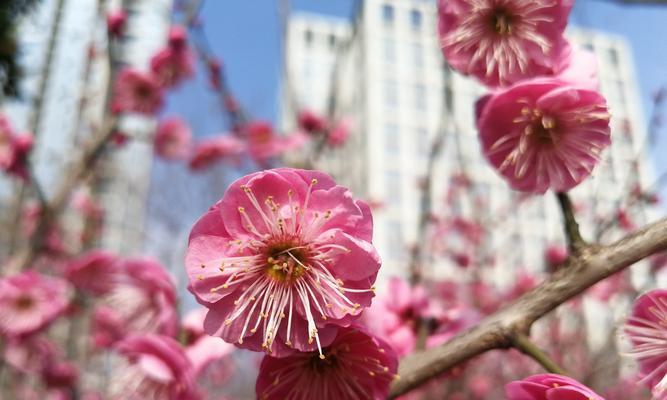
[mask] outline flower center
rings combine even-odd
[[[502,9],[497,9],[492,15],[492,19],[491,21],[494,31],[501,35],[511,35],[512,31],[512,18],[506,11]]]
[[[554,118],[546,115],[541,115],[540,117],[536,118],[531,126],[532,133],[536,142],[542,145],[552,145],[555,143],[557,136],[556,127],[557,129],[556,121]]]
[[[313,372],[323,375],[329,373],[331,370],[336,368],[339,364],[337,352],[335,351],[331,351],[328,349],[322,349],[322,355],[316,354],[310,357],[308,361],[308,365]]]
[[[33,307],[34,301],[32,297],[24,295],[17,298],[15,303],[18,310],[25,311]]]
[[[267,274],[273,279],[280,282],[293,282],[304,274],[308,268],[307,264],[307,255],[303,246],[297,246],[291,243],[283,243],[285,244],[270,245],[266,261]]]

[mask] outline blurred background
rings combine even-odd
[[[531,197],[510,190],[481,156],[474,126],[473,104],[485,88],[448,68],[438,47],[436,0],[343,0],[213,1],[127,0],[108,4],[91,0],[24,0],[2,20],[0,50],[3,62],[4,89],[0,107],[18,130],[35,133],[34,173],[48,197],[91,130],[99,123],[109,94],[108,69],[103,58],[96,57],[100,10],[122,6],[129,13],[119,63],[146,70],[154,53],[163,46],[172,24],[188,25],[189,38],[201,57],[195,76],[169,92],[165,107],[157,118],[123,118],[123,148],[108,154],[82,190],[85,195],[96,199],[105,211],[102,232],[93,244],[126,256],[142,254],[157,257],[175,275],[184,310],[194,308],[194,298],[187,293],[183,257],[191,226],[200,215],[221,197],[230,181],[253,170],[280,165],[311,166],[327,172],[373,206],[375,222],[374,242],[383,259],[379,288],[393,275],[416,281],[453,282],[458,279],[486,283],[499,293],[528,290],[555,263],[548,258],[564,245],[560,211],[554,196]],[[667,139],[663,122],[667,80],[667,5],[654,1],[577,0],[571,15],[567,34],[573,43],[594,53],[598,62],[601,91],[607,98],[612,114],[613,145],[606,151],[593,176],[571,192],[585,237],[608,242],[664,215],[667,192]],[[350,136],[342,145],[326,146],[313,139],[301,149],[264,162],[220,163],[202,171],[192,171],[180,163],[168,162],[154,155],[152,138],[158,120],[175,115],[187,121],[197,141],[232,131],[238,122],[225,103],[233,98],[247,121],[268,120],[277,132],[288,135],[300,130],[298,115],[305,110],[350,125]],[[31,201],[22,182],[0,178],[1,243],[0,256],[7,257],[21,244],[25,212]],[[609,342],[609,332],[595,327],[616,325],[628,298],[613,298],[620,306],[599,312],[617,290],[600,287],[582,307],[590,310],[590,335],[599,348]],[[662,277],[663,259],[646,261],[623,277],[635,293],[652,286]],[[211,55],[217,58],[226,78],[224,96],[210,82]],[[87,222],[73,218],[67,229]]]

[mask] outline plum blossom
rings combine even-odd
[[[165,88],[171,88],[176,86],[187,78],[191,77],[194,73],[194,57],[187,47],[177,49],[173,47],[168,47],[161,50],[154,55],[150,61],[151,69],[158,82]]]
[[[603,400],[605,399],[584,385],[568,377],[555,374],[542,374],[532,376],[519,381],[515,381],[506,385],[507,400]]]
[[[654,398],[662,400],[667,399],[667,289],[655,289],[641,296],[635,300],[631,313],[626,323],[624,330],[631,342],[632,348],[629,354],[637,360],[643,382],[653,390]]]
[[[347,141],[351,133],[351,128],[349,120],[342,120],[337,122],[329,132],[327,139],[327,143],[330,147],[335,148],[343,146]]]
[[[537,0],[533,1],[517,0],[439,0],[439,33],[444,56],[453,68],[464,74],[474,76],[488,86],[494,87],[510,85],[526,78],[555,75],[564,58],[569,57],[570,48],[563,35],[573,0]]]
[[[78,289],[100,297],[110,292],[114,288],[120,272],[119,267],[119,261],[117,256],[109,252],[101,250],[93,250],[73,260],[66,266],[64,276]]]
[[[152,75],[127,67],[117,75],[114,87],[114,96],[112,106],[113,111],[118,113],[123,112],[133,112],[146,115],[154,115],[163,105],[163,91],[158,80]]]
[[[192,367],[180,345],[173,338],[152,334],[130,336],[117,344],[116,350],[127,359],[127,363],[120,365],[114,375],[110,389],[112,399],[135,400],[147,399],[162,400],[195,400],[200,398],[195,385]]]
[[[204,331],[204,322],[206,313],[206,309],[202,307],[187,313],[182,322],[183,331],[187,334],[187,346],[185,350],[187,356],[193,366],[194,376],[198,376],[204,372],[208,366],[216,362],[225,358],[232,353],[235,347],[219,338],[206,335]],[[231,368],[227,367],[226,372],[231,373]]]
[[[186,266],[190,281],[189,287],[200,303],[209,309],[204,325],[207,333],[256,351],[264,350],[275,356],[284,356],[296,351],[311,351],[328,345],[333,341],[339,326],[349,326],[370,303],[374,294],[373,283],[380,265],[380,259],[372,243],[372,219],[368,206],[360,200],[355,200],[349,190],[336,184],[329,176],[321,172],[283,168],[254,173],[235,181],[222,197],[193,227],[186,256]]]
[[[96,310],[95,321],[93,325],[93,336],[98,345],[109,345],[125,335],[132,332],[151,333],[158,333],[175,337],[177,329],[176,294],[173,282],[163,266],[153,259],[147,258],[133,258],[120,261],[119,268],[121,273],[114,287],[102,300],[102,306]]]
[[[253,121],[246,126],[244,132],[246,136],[249,154],[257,163],[264,163],[273,158],[278,156],[286,151],[295,149],[301,147],[305,142],[305,135],[298,132],[287,136],[276,135],[270,123],[263,121]]]
[[[30,335],[44,328],[65,312],[70,302],[71,289],[67,281],[54,277],[48,277],[33,271],[26,271],[0,280],[0,333],[6,336],[15,337]]]
[[[126,27],[127,19],[127,12],[123,9],[118,9],[112,11],[107,14],[107,28],[110,36],[115,37],[120,37],[124,32]]]
[[[417,337],[420,328],[420,324],[432,317],[429,313],[430,304],[429,295],[422,286],[411,287],[409,283],[399,277],[391,277],[388,283],[387,295],[378,297],[369,310],[362,318],[367,326],[375,333],[389,342],[400,356],[407,355],[415,349]]]
[[[336,339],[319,354],[315,352],[294,353],[283,360],[266,355],[262,362],[256,385],[257,398],[264,400],[293,399],[320,399],[325,400],[348,399],[371,399],[378,400],[387,398],[390,383],[395,379],[398,363],[397,356],[388,344],[378,338],[351,327],[341,329]]]
[[[178,160],[185,159],[189,155],[192,138],[192,133],[189,126],[181,118],[170,118],[160,121],[157,128],[154,141],[155,151],[157,155],[166,160]]]
[[[15,133],[10,122],[4,115],[0,114],[0,168],[9,174],[14,175],[23,179],[29,179],[28,162],[28,156],[33,146],[34,140],[32,135],[28,133],[21,135]]]
[[[311,110],[303,110],[299,112],[297,117],[299,128],[306,132],[306,133],[313,134],[323,133],[327,127],[327,122],[325,118],[315,112]]]
[[[568,259],[569,253],[567,247],[563,245],[557,244],[550,244],[546,247],[544,255],[545,260],[549,266],[555,266],[563,263]]]
[[[240,163],[242,155],[247,147],[243,141],[234,136],[228,135],[220,135],[215,137],[203,140],[196,144],[192,155],[189,161],[189,168],[194,171],[200,171],[210,167],[215,164],[222,161],[228,161],[234,164]]]
[[[588,177],[599,160],[601,151],[610,144],[609,115],[604,97],[597,92],[570,86],[558,80],[537,79],[522,82],[516,85],[488,96],[479,101],[477,124],[484,154],[487,159],[508,182],[513,189],[525,192],[543,193],[550,189],[557,191],[567,191]]]

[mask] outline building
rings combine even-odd
[[[491,250],[488,261],[496,266],[487,270],[497,283],[509,284],[514,275],[508,272],[524,269],[530,272],[542,272],[544,267],[544,248],[548,243],[564,243],[561,215],[555,196],[550,194],[528,198],[512,191],[484,159],[479,148],[473,113],[475,100],[486,91],[481,85],[449,69],[444,62],[436,32],[437,16],[435,1],[413,0],[362,0],[352,21],[305,13],[294,14],[289,23],[286,46],[286,71],[283,86],[283,129],[293,129],[295,110],[305,107],[340,117],[352,116],[355,130],[344,149],[327,153],[319,167],[329,172],[359,196],[383,204],[374,214],[375,229],[374,242],[383,259],[382,279],[392,275],[406,275],[410,247],[419,240],[420,200],[419,181],[426,176],[430,150],[441,133],[444,143],[433,169],[434,188],[430,201],[436,214],[455,214],[483,222],[492,231],[485,246]],[[629,45],[621,37],[573,28],[568,34],[573,42],[594,52],[599,62],[601,90],[607,97],[612,114],[613,143],[591,178],[571,192],[574,202],[581,207],[579,218],[585,237],[594,237],[602,219],[614,218],[621,196],[638,183],[647,188],[653,179],[647,163],[642,162],[643,122]],[[443,197],[450,188],[451,176],[463,173],[475,183],[472,199],[445,204]],[[451,260],[428,261],[430,275],[445,276],[460,273]],[[639,225],[656,218],[655,211],[643,208],[631,216]],[[602,238],[609,239],[621,233],[616,229]],[[335,103],[328,98],[335,92]]]
[[[151,56],[165,43],[171,19],[172,0],[131,0],[106,2],[85,0],[43,0],[21,24],[19,38],[22,51],[21,64],[25,66],[25,77],[22,82],[22,98],[6,102],[0,106],[10,117],[18,130],[35,132],[36,143],[33,155],[36,176],[48,196],[53,194],[73,158],[78,155],[81,147],[101,123],[110,89],[108,85],[110,71],[104,51],[106,44],[106,6],[112,9],[123,6],[128,13],[127,29],[117,48],[120,63],[116,66],[129,65],[143,69],[147,68]],[[154,121],[143,119],[121,120],[122,129],[139,139],[130,141],[124,149],[104,158],[92,184],[93,192],[101,201],[106,211],[104,235],[101,240],[104,247],[125,254],[140,251],[143,240],[145,215],[153,153],[151,141],[146,139],[154,127]],[[18,184],[3,179],[0,183],[0,200],[8,214],[16,214],[17,207],[23,207],[26,196],[16,196],[21,192]],[[42,93],[41,108],[35,101]]]

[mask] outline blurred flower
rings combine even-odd
[[[123,9],[118,9],[112,11],[108,13],[107,18],[107,26],[110,36],[117,38],[121,36],[124,32],[126,27],[127,19],[127,12]]]
[[[334,148],[343,146],[349,138],[351,131],[350,122],[347,120],[342,120],[337,122],[329,132],[327,139],[327,143],[329,146]]]
[[[186,257],[186,266],[190,281],[189,288],[202,304],[209,308],[205,323],[206,332],[255,351],[264,350],[276,356],[283,356],[296,351],[311,351],[331,343],[339,326],[347,326],[358,316],[362,308],[369,306],[373,295],[372,285],[380,265],[379,257],[370,242],[372,234],[372,221],[368,205],[358,200],[354,200],[349,190],[336,184],[329,176],[320,172],[284,168],[254,173],[233,182],[221,199],[193,226]]]
[[[23,208],[21,217],[21,225],[22,233],[25,238],[30,238],[35,234],[42,217],[42,208],[39,202],[35,201],[29,201]],[[44,251],[57,254],[64,251],[64,245],[62,239],[63,234],[59,225],[55,222],[50,222],[46,230],[45,238],[46,238]]]
[[[550,189],[557,191],[567,191],[588,177],[599,160],[600,152],[610,144],[609,115],[604,97],[597,92],[569,86],[555,80],[538,79],[522,82],[505,90],[495,93],[480,101],[477,123],[484,154],[489,161],[505,178],[513,189],[526,192],[543,193]]]
[[[529,377],[519,381],[515,381],[506,385],[506,393],[509,400],[604,400],[604,399],[582,384],[568,377],[554,374],[543,374]]]
[[[41,372],[41,376],[44,383],[50,388],[69,388],[74,387],[79,376],[79,371],[75,364],[69,361],[61,360],[50,360],[50,362],[46,363]]]
[[[567,247],[559,244],[549,244],[545,250],[545,254],[544,256],[546,261],[549,266],[556,266],[563,263],[568,259],[569,253]]]
[[[228,161],[234,164],[239,164],[241,160],[241,156],[245,150],[245,145],[243,141],[231,135],[218,135],[218,136],[200,141],[196,144],[191,158],[189,162],[189,168],[194,171],[200,171],[210,167],[214,164],[223,161]]]
[[[175,117],[162,120],[158,125],[155,136],[154,144],[156,154],[166,160],[179,160],[187,158],[190,151],[192,136],[189,126],[180,118]]]
[[[219,338],[206,335],[204,332],[204,322],[206,311],[204,307],[188,312],[184,318],[182,325],[184,331],[188,333],[189,341],[185,350],[187,356],[193,366],[193,372],[195,376],[198,376],[210,365],[225,358],[232,353],[235,347]],[[227,372],[231,374],[231,369],[227,367]]]
[[[180,25],[172,25],[170,29],[168,37],[168,46],[172,49],[176,51],[181,51],[186,49],[187,45],[187,32],[185,27]]]
[[[467,75],[473,75],[486,85],[492,87],[509,85],[524,79],[542,75],[554,75],[562,57],[568,55],[569,46],[563,35],[573,0],[538,0],[534,1],[514,0],[439,0],[439,33],[444,56],[453,68]]]
[[[102,347],[111,344],[121,337],[130,333],[158,333],[169,336],[175,336],[177,329],[176,292],[171,278],[163,266],[156,261],[148,258],[134,258],[120,261],[119,266],[121,274],[113,288],[102,300],[103,306],[96,311],[93,333],[94,340]]]
[[[619,208],[616,214],[617,223],[624,231],[629,232],[635,230],[636,226],[634,222],[629,214],[625,209]]]
[[[101,296],[110,292],[117,283],[118,275],[120,271],[118,257],[112,253],[101,250],[94,250],[80,256],[72,261],[66,266],[65,273],[65,277],[78,289],[89,293],[96,296]]]
[[[284,151],[283,141],[274,132],[270,123],[263,121],[253,121],[248,124],[245,129],[248,145],[248,149],[252,158],[259,162],[263,162],[280,154]]]
[[[71,289],[66,281],[55,277],[47,277],[33,271],[26,271],[0,280],[0,332],[6,336],[14,337],[32,334],[44,328],[65,312],[70,302]]]
[[[624,330],[631,342],[633,349],[628,353],[637,359],[643,383],[653,390],[654,398],[662,400],[667,399],[667,289],[655,289],[641,296],[635,300],[631,314],[628,318]]]
[[[299,127],[301,129],[307,133],[312,134],[317,134],[322,133],[326,130],[327,126],[327,122],[325,118],[311,110],[301,110],[298,114],[297,118]]]
[[[326,397],[333,399],[371,399],[378,400],[387,398],[390,383],[395,379],[398,363],[397,357],[389,345],[377,338],[354,328],[342,328],[334,341],[319,354],[315,352],[307,353],[297,353],[281,359],[265,356],[261,364],[256,386],[257,397],[265,400],[292,399],[314,399]]]
[[[195,400],[200,398],[195,386],[192,366],[188,360],[182,348],[174,339],[159,335],[150,334],[146,335],[134,335],[127,338],[117,344],[116,350],[127,359],[127,363],[118,367],[111,384],[111,399],[136,400],[148,399],[157,400]]]
[[[152,72],[161,86],[164,88],[172,88],[176,86],[184,80],[190,77],[194,74],[194,57],[187,47],[178,50],[168,47],[156,53],[152,58],[150,63]]]
[[[113,111],[117,113],[124,112],[134,112],[147,115],[154,115],[163,105],[163,93],[159,81],[153,76],[128,67],[126,67],[117,76],[114,86],[114,94],[112,106]]]
[[[401,357],[414,351],[419,331],[421,327],[431,316],[429,312],[430,303],[428,294],[422,286],[412,286],[402,278],[392,276],[389,280],[386,294],[377,298],[368,311],[362,315],[363,322],[375,333],[389,342]]]
[[[28,133],[21,135],[16,134],[13,129],[9,120],[2,114],[0,114],[0,168],[7,173],[21,178],[27,180],[29,179],[28,162],[28,156],[33,146],[34,140],[32,135]]]
[[[598,67],[597,58],[591,51],[579,48],[574,48],[571,52],[561,59],[561,66],[560,71],[557,75],[558,79],[580,88],[585,88],[591,90],[599,90]]]

